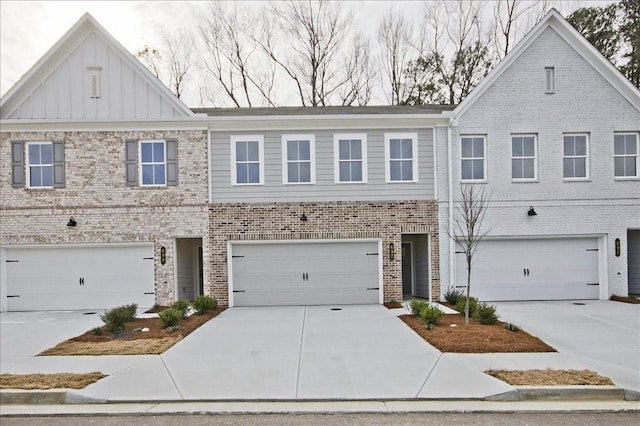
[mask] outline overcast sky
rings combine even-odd
[[[0,92],[4,95],[31,66],[86,12],[91,13],[129,52],[134,52],[146,45],[153,46],[160,46],[162,28],[196,26],[198,12],[207,4],[202,1],[28,1],[0,0]],[[358,22],[372,22],[370,28],[374,28],[382,15],[392,2],[382,1],[343,1],[346,7],[352,8]],[[409,16],[420,16],[422,9],[422,1],[393,1],[394,6]],[[593,1],[583,0],[576,2],[559,2],[555,5],[565,14],[571,9],[588,4],[595,5],[604,1]],[[190,106],[197,106],[195,100],[186,98],[186,103]]]

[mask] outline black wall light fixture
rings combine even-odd
[[[163,245],[160,249],[160,260],[162,265],[166,264],[166,249]]]
[[[533,206],[530,206],[530,208],[527,213],[529,217],[530,216],[535,216],[537,215],[536,211],[535,211]]]
[[[394,243],[390,243],[389,246],[389,257],[392,262],[395,258],[395,248]]]
[[[300,218],[300,221],[305,222],[308,220],[308,219],[305,213],[303,213]]]
[[[75,227],[77,224],[76,219],[75,221],[73,217],[70,217],[68,222],[67,225],[69,227]]]
[[[615,241],[615,256],[618,257],[621,255],[621,242],[619,238],[616,238]]]

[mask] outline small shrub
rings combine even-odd
[[[504,323],[505,330],[506,329],[510,331],[515,332],[521,331],[520,330],[520,328],[516,325],[512,323]]]
[[[105,327],[108,332],[119,333],[123,331],[126,323],[131,321],[136,318],[137,304],[130,304],[117,307],[106,311],[100,318],[105,323]]]
[[[182,318],[180,319],[185,319],[190,306],[189,302],[186,300],[181,299],[176,301],[171,305],[171,309],[179,310],[182,314]]]
[[[196,314],[201,315],[213,310],[217,307],[218,301],[214,298],[207,296],[198,296],[192,303],[193,308],[196,312]]]
[[[463,293],[453,288],[449,288],[445,294],[444,296],[446,301],[452,305],[456,305],[460,297],[464,297]]]
[[[489,305],[485,303],[480,303],[476,308],[473,318],[479,322],[484,325],[490,325],[494,324],[498,321],[498,317],[496,314],[496,310],[495,306]]]
[[[410,309],[411,313],[415,316],[418,316],[422,310],[423,309],[428,306],[428,302],[416,299],[412,299],[410,303]]]
[[[175,332],[179,331],[181,325],[177,324],[176,325],[168,327],[168,331],[171,333],[175,333]]]
[[[455,308],[455,310],[464,315],[465,311],[466,297],[461,295],[458,299]],[[469,306],[469,317],[473,318],[477,308],[478,302],[477,298],[473,297],[470,297]]]
[[[434,306],[428,305],[422,309],[419,314],[420,319],[424,322],[426,327],[430,329],[437,324],[444,314],[441,310]]]
[[[91,330],[91,331],[94,336],[101,336],[103,335],[103,331],[102,327],[96,327]]]
[[[180,321],[184,318],[183,311],[172,307],[163,311],[158,314],[162,328],[167,328],[171,329],[173,327],[179,326]]]

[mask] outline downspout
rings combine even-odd
[[[448,219],[449,239],[448,237],[449,245],[449,287],[450,289],[453,283],[455,291],[454,266],[455,244],[453,238],[453,210],[454,206],[453,199],[453,173],[452,166],[453,162],[452,157],[452,139],[451,130],[453,123],[453,118],[451,118],[447,130],[447,143],[448,177]]]

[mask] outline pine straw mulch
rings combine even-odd
[[[520,386],[566,386],[589,385],[614,385],[610,379],[590,370],[564,370],[542,369],[533,369],[529,370],[489,370],[484,372],[511,385]]]
[[[465,326],[465,320],[463,315],[455,314],[447,314],[442,317],[437,326],[430,330],[426,329],[424,324],[418,317],[411,315],[402,315],[398,317],[429,343],[442,352],[467,353],[503,353],[526,352],[556,352],[556,350],[536,337],[529,334],[522,330],[515,332],[504,329],[504,323],[500,322],[493,325],[483,325],[471,319],[468,326]]]
[[[173,333],[161,327],[159,318],[137,318],[125,326],[125,330],[119,334],[110,333],[103,330],[103,335],[96,335],[90,330],[79,336],[70,339],[42,352],[39,356],[106,355],[142,355],[161,354],[189,334],[208,321],[217,316],[227,308],[217,307],[214,311],[201,315],[192,315],[180,322],[180,329]],[[143,328],[149,328],[148,332],[135,331]]]
[[[640,298],[631,296],[627,297],[614,295],[610,297],[610,300],[615,301],[633,304],[640,304]]]
[[[394,300],[394,301],[385,302],[384,305],[386,308],[390,309],[403,308],[403,305],[400,303]]]
[[[70,373],[38,374],[26,374],[22,375],[16,374],[0,374],[0,389],[16,389],[35,390],[58,389],[81,389],[107,376],[99,372],[93,372],[91,373],[78,374]]]

